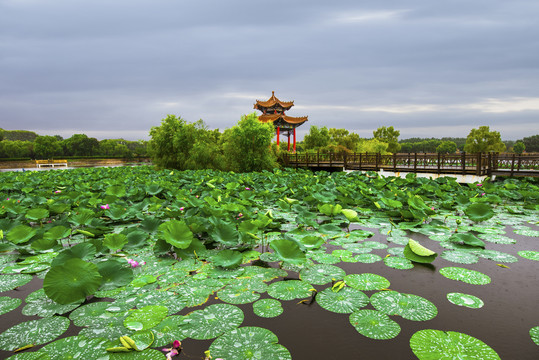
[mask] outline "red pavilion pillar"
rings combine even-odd
[[[279,148],[279,139],[280,131],[280,127],[277,127],[277,145]]]
[[[296,152],[296,129],[294,126],[293,133],[293,151]]]
[[[290,134],[289,130],[287,134],[288,142],[288,151],[290,151]]]

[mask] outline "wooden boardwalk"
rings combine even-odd
[[[299,168],[334,169],[372,171],[386,170],[384,171],[423,173],[489,176],[495,175],[500,176],[539,176],[539,154],[481,153],[470,154],[466,153],[454,154],[424,153],[403,153],[388,155],[383,155],[379,153],[355,153],[351,154],[341,153],[318,153],[285,153],[283,157],[285,166]]]

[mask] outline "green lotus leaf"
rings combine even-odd
[[[121,185],[115,185],[107,187],[106,192],[107,196],[108,195],[119,197],[122,197],[126,195],[126,190],[125,186]]]
[[[70,321],[67,318],[56,316],[35,320],[33,320],[20,323],[8,329],[1,334],[0,335],[0,350],[12,351],[14,350],[30,344],[37,345],[43,344],[52,341],[64,333],[68,329]]]
[[[413,251],[410,246],[410,242],[414,240],[410,239],[408,244],[404,249],[403,253],[406,258],[411,261],[421,263],[430,263],[434,261],[437,256],[437,254],[432,255],[428,256],[423,256],[419,255],[414,252]]]
[[[316,261],[323,264],[336,264],[341,262],[341,261],[340,257],[331,254],[323,253],[317,253],[311,255],[312,260]]]
[[[463,268],[457,267],[446,267],[441,269],[440,270],[440,274],[447,278],[454,280],[461,281],[470,284],[478,285],[482,285],[489,284],[491,281],[490,277],[480,272]]]
[[[186,336],[183,331],[185,324],[185,316],[177,315],[173,315],[167,317],[151,330],[154,334],[154,346],[162,347],[167,345],[171,343],[175,340],[183,340]]]
[[[92,323],[91,327],[86,327],[81,329],[78,335],[82,336],[86,336],[88,338],[104,338],[110,341],[117,343],[119,336],[130,335],[134,332],[127,329],[123,324],[122,318],[111,318],[107,321]]]
[[[251,265],[244,270],[243,276],[260,280],[266,282],[270,281],[277,278],[286,276],[289,274],[285,270],[276,268],[267,268]]]
[[[270,247],[273,249],[274,253],[280,260],[293,264],[300,264],[304,263],[306,259],[305,254],[301,250],[297,242],[293,240],[285,239],[277,239],[279,240],[274,240],[270,243]]]
[[[165,356],[163,352],[153,349],[147,349],[140,352],[138,351],[122,353],[123,352],[115,353],[109,353],[109,360],[165,360]]]
[[[301,280],[317,285],[324,285],[329,283],[334,280],[340,280],[346,275],[345,271],[338,267],[333,265],[323,264],[316,264],[303,269],[300,271],[299,276]]]
[[[382,257],[376,254],[372,254],[369,253],[365,254],[359,254],[353,257],[354,261],[354,262],[358,262],[370,264],[380,261],[382,261]],[[342,259],[343,261],[347,261],[348,259],[344,257]]]
[[[466,334],[457,332],[427,329],[421,330],[413,334],[410,340],[410,346],[413,352],[420,360],[443,359],[470,359],[493,360],[501,360],[496,352],[482,341]]]
[[[84,260],[92,260],[95,256],[96,252],[96,248],[93,244],[89,243],[81,243],[69,248],[65,249],[56,256],[51,263],[51,266],[63,265],[67,261],[72,258],[76,258]]]
[[[359,333],[369,338],[379,340],[385,340],[395,338],[400,332],[400,328],[399,324],[392,320],[385,314],[375,310],[366,309],[362,310],[358,310],[352,313],[349,318],[350,322]]]
[[[150,330],[146,330],[144,331],[140,331],[133,334],[129,337],[136,343],[134,347],[136,351],[142,351],[150,347],[154,342],[155,338],[154,333]]]
[[[347,285],[358,290],[368,291],[373,290],[380,290],[388,288],[390,286],[390,282],[385,278],[379,275],[370,273],[364,273],[362,274],[350,274],[345,276],[344,280]]]
[[[193,258],[199,255],[196,254],[201,254],[202,252],[207,250],[205,246],[199,239],[195,238],[194,237],[189,245],[189,246],[184,249],[179,249],[181,248],[174,247],[174,251],[178,257],[182,258],[183,259]]]
[[[152,233],[158,230],[159,226],[162,223],[160,218],[155,218],[147,217],[140,222],[140,225],[141,229],[149,233]]]
[[[151,306],[146,306],[140,309],[135,310],[130,314],[127,317],[124,321],[124,326],[129,329],[137,331],[150,329],[154,327],[160,323],[168,314],[168,310],[165,306],[157,305],[149,305]]]
[[[448,240],[448,241],[464,245],[480,247],[484,248],[485,247],[485,243],[476,237],[472,234],[468,233],[454,233]]]
[[[400,257],[391,256],[389,257],[384,258],[384,262],[387,266],[391,268],[403,270],[412,269],[414,266],[412,262],[409,259]]]
[[[49,360],[51,359],[47,353],[40,351],[36,351],[34,352],[28,352],[18,353],[14,355],[6,359],[8,360]]]
[[[243,262],[243,257],[241,252],[228,249],[219,251],[217,255],[212,258],[212,261],[214,265],[223,267],[228,268],[234,268],[239,266]]]
[[[473,203],[467,207],[464,211],[467,216],[474,222],[481,222],[492,218],[495,214],[491,206],[485,203]]]
[[[26,225],[18,225],[11,229],[7,234],[7,240],[15,244],[23,243],[28,241],[36,234],[37,230]]]
[[[68,237],[71,233],[71,229],[68,228],[64,226],[58,225],[60,226],[55,226],[46,231],[43,235],[43,239],[46,240],[55,241]]]
[[[2,315],[11,311],[15,309],[21,305],[22,301],[21,299],[8,297],[6,296],[1,296],[0,299],[0,315]]]
[[[209,349],[213,358],[218,358],[240,360],[252,360],[256,359],[273,360],[291,360],[292,358],[289,351],[283,346],[279,344],[277,336],[269,330],[258,327],[242,327],[228,332],[216,339],[211,345]]]
[[[144,274],[137,276],[130,284],[131,286],[136,287],[138,288],[143,287],[149,284],[156,283],[157,279],[154,275],[148,274]]]
[[[473,264],[478,262],[478,257],[472,253],[468,251],[454,250],[450,251],[444,251],[441,256],[443,258],[448,261],[456,263],[465,264]]]
[[[342,214],[345,215],[345,216],[349,222],[352,222],[359,221],[358,214],[357,212],[351,209],[342,209]]]
[[[116,251],[121,249],[128,243],[127,236],[123,234],[113,233],[109,234],[106,234],[103,241],[103,245],[110,249],[112,251]]]
[[[257,301],[253,303],[253,311],[257,316],[267,318],[271,318],[276,317],[282,314],[284,310],[283,309],[281,304],[278,300],[274,299],[263,299]]]
[[[248,285],[248,283],[240,284],[235,283],[228,286],[221,290],[217,293],[219,298],[223,301],[227,303],[234,304],[244,304],[254,302],[260,298],[260,294],[252,290]]]
[[[479,251],[478,255],[483,258],[498,262],[507,263],[513,263],[518,261],[518,258],[510,254],[504,252],[493,250],[484,250],[480,252]]]
[[[532,327],[529,332],[531,338],[534,343],[539,346],[539,326],[535,326],[537,327]]]
[[[374,308],[379,311],[389,315],[397,315],[409,320],[416,321],[425,321],[433,319],[437,315],[438,311],[436,307],[433,303],[426,299],[417,295],[400,293],[395,291],[383,291],[375,293],[371,296],[370,301]]]
[[[209,233],[212,239],[217,242],[226,246],[234,246],[238,244],[240,240],[240,234],[234,226],[230,224],[221,223],[215,226]]]
[[[424,247],[416,241],[412,239],[409,239],[408,245],[409,245],[411,251],[420,256],[426,257],[434,255],[438,255],[435,252]]]
[[[73,225],[78,226],[85,226],[89,224],[96,216],[96,214],[91,210],[87,209],[83,209],[75,213],[68,218],[68,221],[72,223]]]
[[[33,292],[27,296],[25,300],[26,304],[22,310],[23,315],[30,316],[37,315],[41,317],[48,317],[52,316],[56,314],[64,314],[73,310],[77,308],[80,304],[80,302],[65,305],[63,304],[59,304],[47,297],[45,293],[43,288]]]
[[[506,236],[493,234],[479,234],[478,237],[483,240],[493,243],[500,244],[515,244],[516,240]]]
[[[41,208],[35,208],[28,211],[25,216],[28,220],[38,221],[49,217],[49,212],[47,209]]]
[[[323,308],[329,311],[337,313],[351,313],[367,305],[369,302],[368,296],[359,290],[349,287],[345,287],[338,291],[334,291],[332,288],[327,288],[317,294],[316,299],[317,303]]]
[[[94,359],[107,358],[109,353],[106,350],[106,348],[112,347],[112,343],[106,339],[98,338],[93,338],[91,339],[84,336],[72,336],[57,340],[43,347],[41,351],[45,352],[52,359],[65,360],[77,358],[80,359]]]
[[[447,295],[447,299],[452,303],[456,305],[461,306],[477,309],[483,307],[484,303],[481,299],[472,295],[460,293],[448,293]]]
[[[32,276],[24,274],[16,274],[14,275],[0,275],[0,292],[4,292],[15,289],[28,283],[32,280]]]
[[[124,318],[127,312],[124,305],[124,311],[111,312],[107,309],[114,308],[109,302],[96,302],[84,305],[77,308],[70,313],[69,317],[76,326],[82,327],[84,326],[93,327],[99,324],[108,324],[116,322],[119,320]]]
[[[272,297],[281,300],[290,300],[306,298],[311,296],[312,285],[304,281],[296,280],[288,280],[286,281],[280,281],[272,283],[269,287],[267,293]]]
[[[150,195],[154,196],[158,194],[163,191],[163,189],[159,184],[153,183],[152,184],[148,184],[146,187],[146,193],[148,193]]]
[[[340,214],[342,211],[342,206],[338,204],[333,205],[331,204],[324,204],[318,206],[318,210],[322,213],[328,216],[334,216]]]
[[[516,252],[518,255],[524,258],[531,260],[539,261],[539,251],[524,250]]]
[[[209,306],[204,309],[195,311],[189,314],[185,320],[184,334],[193,339],[202,340],[211,339],[236,328],[244,321],[244,315],[242,310],[235,306],[227,304],[215,304]]]
[[[308,250],[312,250],[317,249],[325,243],[324,239],[318,236],[304,236],[306,237],[302,237],[299,241],[301,247]]]
[[[43,283],[43,287],[47,296],[51,299],[60,304],[67,304],[83,300],[88,296],[94,293],[99,287],[102,281],[102,277],[99,273],[97,266],[94,264],[86,262],[78,258],[71,258],[62,265],[52,266],[46,275]]]
[[[160,233],[160,237],[168,243],[173,246],[180,249],[186,249],[191,243],[194,238],[193,234],[185,222],[176,220],[171,220],[163,223],[159,226]]]
[[[525,229],[515,229],[514,232],[519,235],[534,237],[539,237],[539,230],[535,230],[527,228]]]
[[[2,271],[7,274],[14,273],[34,274],[35,273],[41,272],[48,269],[50,265],[46,263],[35,263],[27,264],[17,263],[17,264],[9,266],[4,267]]]
[[[128,285],[133,279],[133,270],[127,266],[122,262],[114,260],[106,260],[108,261],[103,261],[96,264],[98,268],[99,273],[102,277],[102,284],[99,290],[109,290],[117,288],[123,286]]]

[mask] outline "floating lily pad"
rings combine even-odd
[[[518,255],[524,258],[531,260],[539,261],[539,251],[524,250],[522,251],[518,251]]]
[[[486,344],[480,340],[466,334],[457,332],[427,329],[421,330],[413,334],[410,340],[410,346],[415,355],[421,360],[442,359],[470,359],[493,360],[499,360],[500,358],[496,352]]]
[[[280,260],[293,264],[301,264],[305,262],[305,254],[301,250],[297,242],[293,240],[285,239],[278,239],[270,242],[270,246],[274,251],[275,256]]]
[[[18,353],[6,359],[7,360],[51,360],[50,356],[46,353],[42,351],[37,351],[35,352],[28,352]]]
[[[326,310],[338,313],[351,313],[367,305],[369,302],[368,296],[359,290],[349,287],[345,287],[336,292],[331,288],[327,288],[316,295],[316,300],[319,305]]]
[[[441,257],[448,261],[456,263],[465,264],[473,264],[478,262],[478,257],[472,253],[467,251],[456,250],[452,250],[450,251],[444,251],[441,255]]]
[[[19,323],[0,334],[0,349],[2,350],[11,351],[30,344],[37,345],[43,344],[52,341],[64,333],[68,329],[70,321],[67,318],[56,316]]]
[[[333,280],[340,280],[346,275],[345,271],[338,267],[333,265],[325,264],[317,264],[304,269],[303,268],[299,274],[301,280],[306,281],[312,284],[319,285],[324,285],[329,283]]]
[[[513,263],[518,261],[518,258],[512,255],[500,251],[492,250],[484,250],[478,253],[479,256],[493,261],[505,263]]]
[[[376,290],[381,290],[389,287],[390,283],[387,279],[382,276],[376,274],[368,273],[364,273],[362,274],[350,274],[345,276],[344,280],[348,286],[356,289],[365,291]]]
[[[0,275],[0,292],[4,292],[15,289],[28,283],[32,280],[32,276],[24,274],[16,274],[14,275]]]
[[[274,360],[291,360],[292,358],[289,351],[283,346],[279,344],[277,336],[269,330],[258,327],[243,327],[227,332],[212,343],[209,350],[213,358],[218,358],[240,360],[251,360],[255,359]]]
[[[282,314],[284,310],[283,309],[281,304],[278,300],[274,299],[263,299],[256,301],[253,305],[253,312],[258,316],[266,318],[271,318],[276,317]]]
[[[448,240],[449,242],[453,242],[461,245],[465,245],[479,247],[483,248],[485,247],[485,243],[479,239],[474,235],[470,233],[463,233],[459,232],[452,235],[451,236]]]
[[[534,237],[539,237],[539,230],[535,230],[527,228],[528,229],[515,229],[514,232],[519,235]]]
[[[269,287],[267,292],[271,297],[282,300],[291,300],[305,298],[311,296],[312,285],[304,281],[296,280],[288,280],[286,281],[280,281],[272,283]]]
[[[27,316],[37,315],[41,317],[48,317],[57,314],[63,314],[73,310],[77,308],[81,304],[78,302],[71,304],[59,304],[55,302],[46,296],[44,289],[40,289],[33,292],[27,296],[25,300],[26,304],[23,309],[22,313]]]
[[[493,243],[500,244],[515,244],[516,240],[506,236],[493,234],[479,234],[478,237],[483,240]]]
[[[138,296],[136,303],[137,308],[140,308],[151,305],[158,305],[165,306],[170,314],[176,313],[182,310],[186,305],[184,299],[180,296],[168,291],[160,290],[152,290],[154,291],[149,291]]]
[[[373,263],[380,261],[382,261],[382,257],[376,254],[359,254],[353,257],[357,262],[358,262],[370,264]]]
[[[440,269],[440,274],[447,278],[454,280],[461,281],[469,284],[480,285],[490,284],[491,280],[489,276],[477,271],[458,267],[448,267]]]
[[[215,304],[209,306],[204,309],[195,311],[189,314],[185,319],[186,325],[184,332],[185,335],[193,339],[201,340],[212,339],[226,332],[236,328],[243,323],[244,315],[242,310],[235,306],[227,304]]]
[[[163,352],[153,349],[147,349],[141,352],[135,351],[124,353],[109,353],[109,360],[165,360],[165,356]]]
[[[218,292],[217,295],[222,301],[232,304],[245,304],[253,302],[260,298],[260,294],[252,290],[249,286],[240,284],[234,284],[226,287]]]
[[[531,328],[529,332],[531,338],[534,343],[539,346],[539,326],[537,326],[532,328]]]
[[[375,310],[363,309],[365,310],[358,310],[352,313],[349,318],[350,322],[359,333],[369,338],[379,340],[385,340],[395,338],[400,332],[400,328],[399,324],[389,318],[389,316],[385,314]]]
[[[398,315],[406,319],[414,321],[425,321],[433,319],[438,313],[436,306],[428,300],[422,297],[416,295],[400,293],[395,291],[382,291],[372,295],[370,299],[372,305],[378,310],[389,315]]]
[[[395,269],[404,270],[412,269],[414,266],[412,262],[408,259],[400,257],[391,256],[389,257],[384,258],[384,262],[387,266]]]
[[[112,343],[108,340],[100,338],[93,338],[91,339],[84,336],[72,336],[57,340],[43,347],[40,351],[42,351],[49,355],[51,359],[65,360],[72,359],[94,359],[107,358],[109,353],[105,349],[111,347]]]
[[[473,203],[467,207],[464,211],[467,216],[474,222],[481,222],[492,218],[495,214],[490,205],[483,203]]]
[[[406,246],[403,253],[406,258],[412,261],[420,263],[432,263],[438,254],[424,247],[413,239],[409,239],[409,243]]]
[[[154,334],[155,339],[154,346],[164,346],[171,343],[175,340],[182,340],[187,337],[184,333],[184,329],[186,324],[185,320],[186,316],[177,315],[173,315],[165,318],[163,321],[153,328],[151,330]]]
[[[323,253],[316,253],[311,256],[312,260],[319,262],[317,263],[326,264],[336,264],[341,262],[341,261],[340,257],[331,254]]]
[[[124,326],[129,329],[137,331],[150,329],[158,324],[167,316],[168,310],[166,307],[158,305],[150,305],[133,311],[124,321]]]
[[[250,265],[252,266],[246,267],[242,277],[257,279],[267,282],[280,277],[284,277],[289,274],[284,270],[276,268],[266,268]]]
[[[142,351],[150,347],[154,342],[155,337],[153,332],[150,330],[146,330],[144,331],[140,331],[133,334],[130,337],[135,343],[134,347],[136,351]]]
[[[7,296],[3,296],[1,297],[0,298],[0,315],[2,315],[11,311],[15,309],[21,305],[22,301],[21,299],[8,297]]]
[[[125,307],[123,312],[120,307],[119,310],[114,312],[107,309],[115,309],[111,303],[105,302],[96,302],[81,306],[70,313],[69,317],[75,325],[80,327],[87,326],[95,326],[99,324],[105,324],[123,319],[127,314]]]
[[[481,299],[472,295],[460,293],[448,293],[447,295],[447,299],[452,303],[456,305],[472,308],[476,309],[479,308],[483,307],[484,303]]]

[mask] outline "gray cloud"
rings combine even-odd
[[[67,136],[80,132],[101,138],[147,138],[149,129],[171,112],[191,121],[202,118],[211,128],[232,127],[242,114],[252,112],[254,100],[269,98],[273,89],[282,100],[296,100],[290,115],[309,115],[309,122],[299,129],[300,137],[308,131],[308,125],[343,127],[369,137],[378,126],[392,125],[401,130],[401,137],[466,136],[471,128],[486,124],[499,131],[504,139],[516,139],[539,133],[538,109],[539,51],[537,45],[539,5],[536,1],[470,1],[433,2],[424,0],[406,1],[335,1],[276,1],[272,2],[232,1],[77,1],[0,0],[0,128],[25,129]]]

